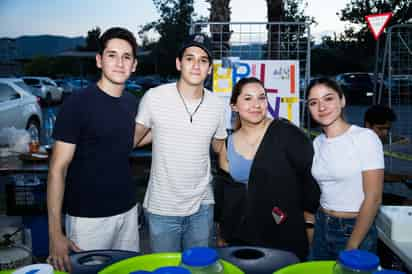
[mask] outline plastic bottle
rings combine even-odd
[[[152,273],[155,274],[190,274],[192,273],[188,270],[184,268],[177,266],[170,266],[166,267],[162,267],[157,269]]]
[[[45,122],[44,126],[45,130],[45,141],[47,145],[52,145],[54,142],[52,135],[56,118],[56,117],[52,109],[50,108],[48,108]]]
[[[334,268],[334,274],[371,274],[378,270],[379,265],[380,261],[378,257],[374,254],[366,251],[360,250],[354,250],[342,251],[339,255],[338,260]]]
[[[205,247],[194,247],[183,252],[181,266],[189,270],[193,274],[224,274],[224,269],[222,264],[219,260],[217,252],[214,249]]]
[[[28,130],[28,132],[30,136],[29,147],[29,151],[30,153],[34,153],[38,152],[40,147],[39,138],[39,134],[38,130],[34,127],[30,127]]]

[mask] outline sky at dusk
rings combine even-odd
[[[141,25],[158,19],[159,15],[154,6],[152,0],[40,0],[33,1],[21,0],[0,0],[0,37],[16,38],[23,35],[37,35],[44,34],[61,35],[71,37],[86,36],[88,31],[97,26],[104,30],[113,26],[125,27],[136,33],[140,30]],[[318,24],[311,27],[311,33],[317,37],[323,34],[339,33],[343,31],[344,25],[336,14],[342,9],[349,0],[334,0],[330,1],[320,0],[308,0],[308,6],[306,10],[306,14],[314,17]],[[266,0],[231,0],[232,22],[266,22]],[[195,0],[195,13],[208,17],[209,13],[208,9],[210,5],[203,0]]]

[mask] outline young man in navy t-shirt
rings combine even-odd
[[[125,82],[136,69],[137,65],[136,53],[137,49],[136,39],[130,31],[122,28],[111,28],[100,36],[100,48],[96,58],[96,64],[102,73],[98,82],[71,96],[63,105],[58,115],[53,135],[55,142],[49,168],[47,196],[50,240],[48,261],[56,270],[71,271],[69,252],[74,251],[98,249],[117,249],[139,251],[139,241],[137,221],[136,192],[132,179],[128,158],[133,146],[136,112],[138,103],[134,95],[124,92]],[[61,225],[63,206],[66,213],[66,234],[64,235]]]

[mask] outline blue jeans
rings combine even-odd
[[[146,211],[150,234],[150,240],[152,252],[180,252],[189,248],[197,246],[210,246],[213,227],[213,204],[202,204],[197,212],[191,215],[182,217],[180,216],[166,216],[153,214]]]
[[[318,210],[316,214],[316,221],[313,241],[308,260],[335,260],[339,257],[339,252],[345,250],[346,245],[351,235],[356,222],[356,218],[338,218],[329,215],[320,210]],[[376,253],[377,243],[377,231],[375,225],[373,224],[358,248],[364,250]]]

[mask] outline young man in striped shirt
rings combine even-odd
[[[227,135],[224,122],[224,106],[220,98],[204,88],[204,81],[211,72],[212,68],[212,57],[209,47],[210,43],[207,37],[202,34],[191,35],[182,46],[176,59],[176,67],[180,74],[179,80],[175,83],[165,84],[149,90],[142,99],[136,119],[135,145],[139,145],[143,137],[150,131],[152,142],[152,164],[150,178],[143,205],[148,219],[152,252],[178,252],[194,246],[209,246],[213,224],[213,207],[214,201],[211,183],[210,144],[215,151],[219,151]]]

